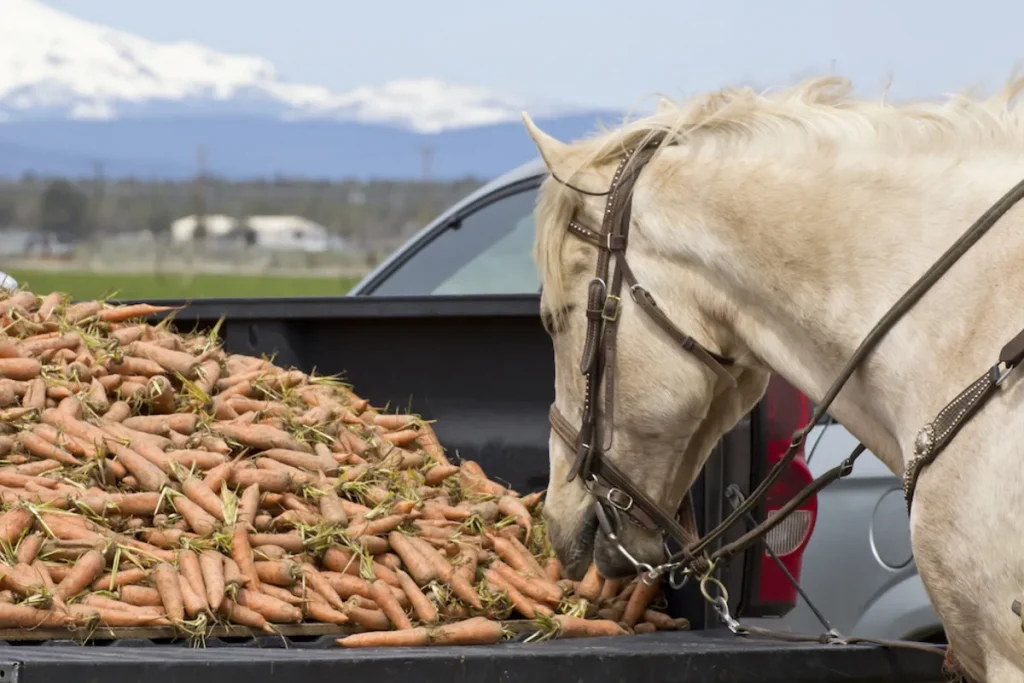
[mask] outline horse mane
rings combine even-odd
[[[760,93],[749,87],[728,87],[679,102],[663,99],[657,112],[571,143],[574,168],[564,177],[546,179],[536,208],[538,228],[533,252],[553,315],[563,309],[567,298],[561,253],[569,232],[563,228],[584,197],[561,182],[571,183],[580,171],[617,162],[630,149],[655,144],[660,155],[668,145],[698,147],[702,155],[736,154],[777,156],[816,145],[832,150],[857,148],[888,156],[905,157],[910,154],[941,155],[950,158],[963,158],[980,151],[1024,154],[1024,116],[1017,98],[1024,89],[1024,78],[1012,73],[1003,88],[984,100],[973,97],[969,89],[940,101],[912,100],[892,103],[883,96],[872,100],[853,96],[851,81],[835,75],[809,78],[793,86]],[[608,188],[586,187],[593,192]]]

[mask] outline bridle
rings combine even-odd
[[[796,455],[814,425],[822,418],[857,367],[895,323],[1010,208],[1024,196],[1024,180],[1016,185],[982,215],[884,315],[861,343],[803,427],[795,432],[785,454],[754,490],[715,527],[700,538],[696,529],[692,500],[689,490],[677,515],[664,510],[606,457],[612,445],[615,399],[616,341],[621,309],[623,283],[639,308],[684,351],[689,352],[732,388],[737,383],[728,368],[735,360],[710,350],[679,328],[657,305],[651,293],[643,287],[626,259],[633,189],[643,168],[651,160],[663,136],[628,151],[617,167],[608,190],[601,192],[586,191],[555,177],[561,184],[589,196],[607,196],[601,230],[588,228],[573,217],[566,226],[571,234],[598,248],[595,276],[589,283],[586,312],[587,330],[579,368],[586,381],[580,429],[576,430],[553,403],[548,417],[553,431],[574,449],[567,482],[578,477],[594,500],[595,512],[601,531],[638,572],[642,581],[651,584],[667,573],[671,586],[679,588],[692,573],[707,579],[715,566],[757,541],[819,490],[851,472],[856,459],[867,449],[860,443],[846,460],[810,483],[773,515],[735,540],[708,553],[706,549],[756,506]],[[1024,329],[1001,352],[999,361],[941,411],[935,421],[923,429],[917,443],[917,454],[906,470],[904,483],[908,512],[918,476],[1024,357]],[[622,515],[646,530],[661,534],[668,560],[656,566],[637,560],[620,542]],[[598,407],[598,388],[603,379],[605,388],[603,406]],[[673,538],[681,548],[672,554],[665,537]]]

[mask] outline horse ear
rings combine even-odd
[[[564,182],[571,180],[575,186],[588,188],[594,192],[599,192],[604,189],[601,185],[606,182],[591,168],[582,168],[582,160],[579,151],[569,145],[558,140],[544,132],[534,123],[527,113],[523,112],[522,117],[528,132],[536,145],[545,164],[552,175]]]
[[[544,132],[536,125],[528,114],[524,111],[521,116],[527,131],[533,140],[545,164],[551,172],[557,174],[568,159],[569,146]]]

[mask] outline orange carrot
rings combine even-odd
[[[484,571],[484,578],[489,587],[496,592],[502,592],[506,593],[512,606],[525,618],[530,619],[535,618],[539,610],[537,605],[526,597],[512,585],[500,574],[494,568],[489,568]]]
[[[31,526],[34,520],[32,513],[27,507],[17,507],[12,509],[0,516],[0,539],[9,545],[13,546],[18,540]]]
[[[577,587],[576,594],[590,601],[596,601],[600,595],[603,585],[603,580],[597,569],[596,563],[591,562],[587,572]]]
[[[237,597],[238,604],[248,608],[262,615],[268,622],[277,623],[299,623],[302,619],[302,611],[293,605],[265,593],[244,589],[239,589]]]
[[[236,441],[247,446],[264,450],[278,448],[310,453],[313,449],[306,444],[297,440],[286,432],[267,425],[241,425],[221,423],[215,423],[213,429],[225,437]]]
[[[371,631],[385,631],[389,629],[390,625],[390,621],[387,616],[381,610],[363,608],[353,604],[345,605],[343,612],[350,620]]]
[[[392,548],[401,558],[409,573],[418,585],[424,585],[439,578],[438,570],[423,554],[419,548],[412,543],[410,538],[397,531],[391,531],[387,537]]]
[[[301,607],[304,603],[303,599],[295,595],[285,588],[263,583],[260,587],[260,592],[275,598],[288,604]]]
[[[627,603],[621,622],[629,627],[634,627],[647,609],[650,603],[660,590],[661,586],[661,577],[659,577],[652,586],[639,580],[634,583],[635,587]]]
[[[250,534],[249,539],[250,545],[255,548],[259,546],[270,545],[278,546],[292,553],[301,553],[304,549],[304,544],[302,536],[294,532],[289,533],[271,534]]]
[[[235,527],[232,538],[231,557],[237,566],[243,580],[253,590],[259,590],[260,581],[254,566],[251,547],[248,540],[248,533],[244,526],[239,525]]]
[[[88,301],[78,303],[68,306],[65,310],[65,320],[70,323],[75,324],[98,314],[102,307],[101,303],[97,301]]]
[[[314,600],[304,601],[302,605],[304,615],[318,622],[340,625],[347,625],[350,621],[349,617],[345,614],[334,609],[327,603]]]
[[[547,560],[544,567],[544,573],[548,580],[556,583],[562,576],[563,572],[561,564],[557,557],[553,556]]]
[[[182,549],[178,554],[178,562],[180,574],[187,580],[201,603],[204,611],[209,610],[210,606],[207,599],[207,594],[199,558],[195,551],[188,549]]]
[[[617,579],[605,579],[598,599],[601,602],[605,602],[614,599],[618,594],[621,587],[621,580]]]
[[[227,598],[223,598],[218,612],[237,624],[247,626],[268,632],[273,634],[273,630],[268,623],[265,617],[251,609],[235,602]]]
[[[120,590],[120,598],[122,602],[139,606],[149,606],[162,607],[163,603],[158,590],[154,588],[145,587],[136,585],[125,585]]]
[[[143,581],[149,574],[149,570],[138,568],[133,568],[126,570],[120,571],[116,574],[106,574],[95,580],[92,585],[92,590],[107,590],[112,591],[122,586],[137,584]]]
[[[598,637],[627,635],[627,631],[614,621],[586,619],[557,613],[553,618],[558,623],[558,638]]]
[[[189,525],[195,532],[201,536],[211,536],[217,528],[217,520],[200,506],[193,502],[186,496],[181,495],[172,497],[172,504],[179,514],[187,521]]]
[[[187,579],[182,574],[177,574],[176,577],[178,583],[184,610],[186,615],[190,617],[194,617],[206,609],[205,600],[200,597],[195,591]]]
[[[48,611],[25,605],[20,605],[0,603],[0,628],[23,629],[30,630],[42,627],[51,628],[63,628],[70,625],[73,617],[65,613],[52,610]]]
[[[137,431],[164,436],[174,431],[184,434],[193,434],[198,426],[198,415],[193,413],[181,413],[170,415],[155,415],[131,417],[123,421],[124,426]]]
[[[156,306],[149,304],[141,303],[139,304],[116,306],[100,310],[98,314],[99,319],[105,322],[121,322],[133,318],[147,317],[159,313],[175,310],[173,307],[165,306]],[[42,318],[42,306],[40,309],[40,315]]]
[[[399,569],[396,572],[402,588],[409,600],[416,614],[418,620],[424,623],[435,623],[438,618],[437,612],[433,605],[407,573]]]
[[[203,480],[204,484],[215,493],[221,492],[221,484],[226,482],[233,466],[229,461],[206,471]]]
[[[251,526],[255,518],[260,501],[260,491],[261,487],[256,483],[247,485],[240,498],[237,508],[236,524],[244,527]]]
[[[472,645],[493,644],[498,642],[505,636],[501,623],[480,616],[439,627],[431,632],[432,644],[441,645]]]
[[[203,480],[193,477],[188,477],[182,483],[182,491],[190,500],[212,516],[221,522],[225,521],[223,506],[221,499]]]
[[[55,595],[65,601],[89,587],[103,571],[106,565],[106,560],[103,554],[96,550],[91,550],[84,555],[76,562],[74,567],[55,589]]]
[[[32,565],[45,539],[43,534],[38,532],[25,536],[17,546],[17,562]],[[0,528],[2,528],[2,517],[0,517]]]
[[[206,588],[208,603],[213,611],[217,611],[224,596],[226,587],[225,579],[224,558],[220,553],[212,550],[203,550],[199,557],[200,566],[203,582]]]
[[[243,487],[258,486],[261,491],[277,492],[286,492],[292,487],[292,477],[288,472],[257,469],[242,469],[234,468],[228,480],[234,485]]]
[[[160,594],[165,610],[172,621],[179,622],[185,619],[185,609],[177,572],[168,562],[159,562],[154,569],[153,577],[156,587]]]
[[[131,342],[128,348],[128,353],[139,358],[146,358],[157,363],[167,372],[179,374],[186,379],[190,379],[194,377],[199,364],[193,355],[180,351],[176,351],[143,341]]]
[[[378,606],[388,617],[392,624],[398,629],[411,629],[412,625],[407,616],[395,598],[392,594],[388,585],[380,580],[376,580],[370,584],[371,597]]]
[[[440,579],[451,587],[454,594],[462,601],[478,609],[482,609],[482,605],[473,587],[462,575],[458,574],[447,560],[434,548],[417,537],[410,537],[409,541],[417,547],[423,557],[434,566]]]
[[[525,595],[535,600],[556,605],[561,601],[563,593],[557,585],[533,576],[522,576],[502,561],[498,560],[490,564],[492,568],[504,577],[508,583],[514,586]]]
[[[32,380],[40,376],[42,368],[41,363],[37,360],[29,358],[0,358],[0,377],[24,381]]]
[[[288,587],[295,584],[297,575],[299,571],[297,564],[289,560],[281,560],[277,561],[258,561],[254,562],[254,567],[257,575],[261,583],[266,583],[278,586]]]
[[[652,624],[658,630],[687,630],[689,627],[689,621],[684,618],[675,619],[666,614],[649,609],[644,612],[643,616],[644,622]]]
[[[160,491],[168,482],[167,475],[151,462],[135,451],[119,443],[113,439],[107,439],[106,445],[118,460],[138,481],[145,491]]]

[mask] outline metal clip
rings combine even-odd
[[[623,512],[627,512],[633,507],[634,503],[632,496],[618,488],[611,488],[605,496],[605,499],[616,508]]]
[[[748,633],[747,629],[731,616],[725,597],[718,596],[713,602],[713,606],[720,618],[734,635],[744,635]]]

